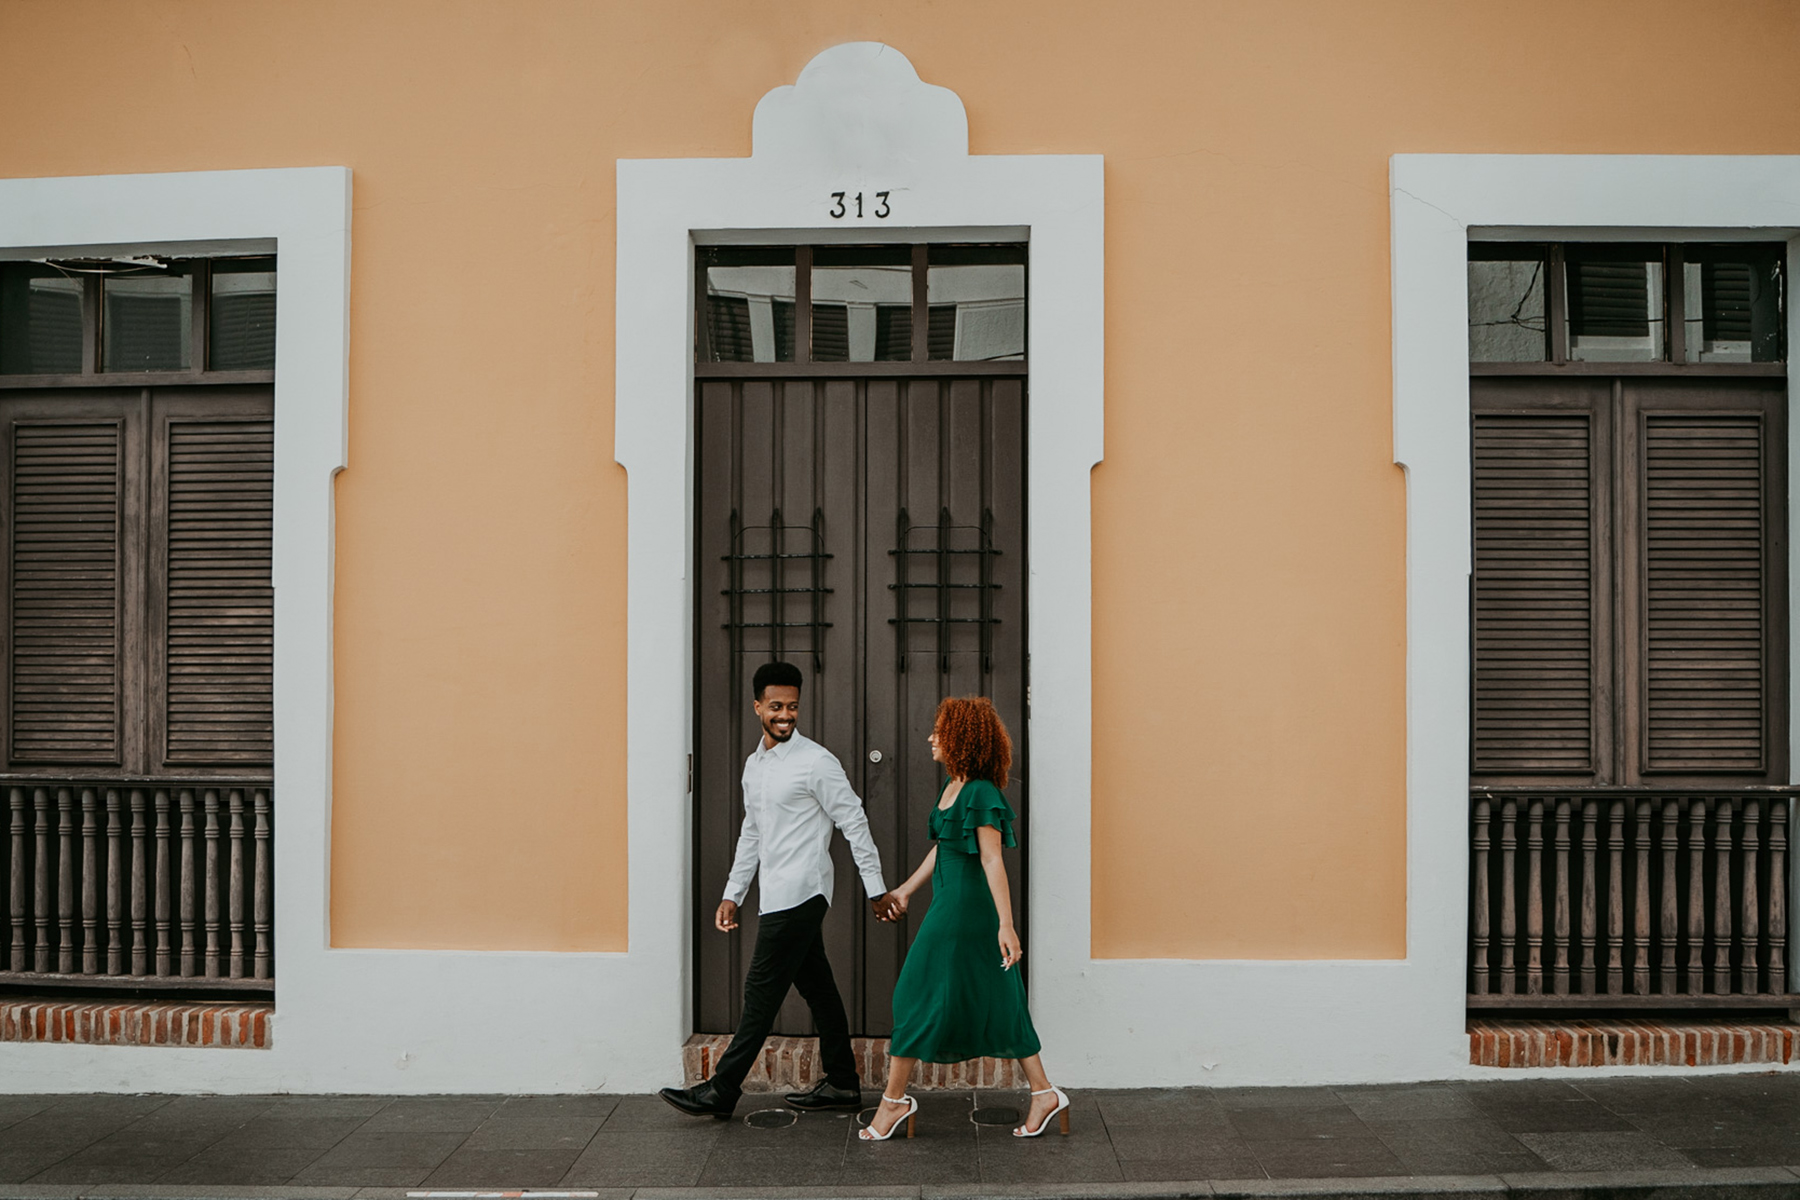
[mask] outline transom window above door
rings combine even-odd
[[[1784,248],[1781,244],[1627,243],[1489,243],[1471,243],[1468,267],[1470,361],[1476,365],[1604,363],[1750,367],[1784,361]]]
[[[699,247],[696,252],[697,358],[700,362],[813,363],[851,362],[1022,361],[1026,355],[1026,246],[1018,244],[746,247]]]

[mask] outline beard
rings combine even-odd
[[[762,724],[762,728],[766,736],[771,742],[780,743],[790,740],[798,725],[789,725],[784,732],[778,732],[774,725],[771,721],[765,720]]]

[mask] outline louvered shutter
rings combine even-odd
[[[1473,420],[1474,635],[1473,770],[1478,773],[1593,773],[1598,770],[1595,721],[1595,621],[1598,596],[1594,528],[1600,508],[1595,475],[1595,417],[1579,412],[1475,413]]]
[[[121,757],[121,532],[124,525],[122,465],[123,423],[117,420],[11,423],[10,435],[9,759],[18,765],[116,764]]]
[[[165,765],[267,764],[272,761],[272,660],[273,632],[272,547],[273,423],[266,420],[175,420],[166,423],[166,496],[157,508],[165,515],[166,575],[163,753]]]
[[[1770,612],[1765,560],[1769,502],[1765,417],[1757,412],[1649,413],[1642,416],[1642,608],[1645,625],[1641,751],[1644,770],[1762,772],[1768,768],[1768,732]]]

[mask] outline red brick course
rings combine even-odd
[[[823,1078],[819,1068],[816,1038],[770,1037],[744,1086],[748,1092],[785,1091],[808,1088]],[[1017,1061],[983,1058],[956,1064],[917,1064],[908,1089],[925,1090],[986,1088],[1017,1089],[1028,1086]],[[683,1048],[685,1078],[690,1086],[707,1079],[732,1038],[728,1035],[693,1035]],[[888,1039],[855,1038],[852,1044],[863,1086],[871,1090],[886,1086]]]
[[[80,1044],[237,1048],[267,1048],[271,1043],[270,1017],[274,1006],[268,1003],[196,1003],[81,1001],[24,998],[0,1000],[0,1042],[37,1042]]]
[[[1503,1067],[1703,1066],[1746,1064],[1790,1064],[1800,1057],[1800,1025],[1719,1021],[1541,1020],[1470,1019],[1467,1024],[1471,1065]]]

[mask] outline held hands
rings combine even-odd
[[[908,896],[899,890],[893,890],[873,899],[871,904],[875,917],[884,922],[899,921],[907,912]]]
[[[1020,940],[1014,928],[1009,923],[1000,929],[998,938],[1003,970],[1010,970],[1022,957],[1023,952]]]
[[[717,910],[715,916],[715,927],[722,932],[730,932],[738,928],[738,904],[729,900],[723,900]]]

